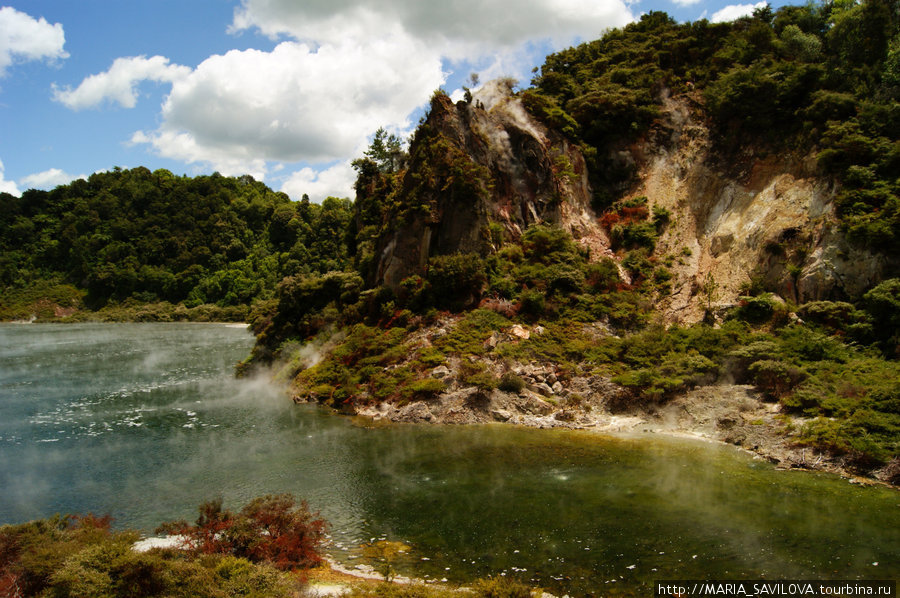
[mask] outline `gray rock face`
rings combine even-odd
[[[442,379],[448,377],[451,373],[450,369],[443,365],[441,365],[434,368],[431,373],[431,376],[435,378]]]
[[[551,397],[554,393],[553,389],[549,385],[544,382],[541,382],[536,384],[532,385],[532,390],[546,397]]]

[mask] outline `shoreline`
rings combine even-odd
[[[646,434],[658,434],[732,446],[753,457],[771,462],[777,470],[818,472],[836,475],[853,484],[883,486],[900,490],[900,486],[878,477],[879,469],[869,476],[857,472],[841,458],[795,444],[785,430],[786,420],[777,403],[766,402],[750,385],[720,385],[698,387],[674,398],[664,405],[624,412],[613,412],[600,405],[588,404],[577,409],[559,407],[528,390],[516,395],[495,390],[488,394],[485,402],[477,407],[472,406],[469,395],[478,391],[473,388],[444,394],[433,399],[412,401],[400,407],[386,402],[361,407],[349,416],[362,418],[377,426],[380,422],[443,425],[491,424],[511,425],[537,429],[566,429],[638,439]],[[296,403],[317,403],[292,395]],[[347,413],[332,409],[341,416]],[[790,423],[803,423],[798,418]]]

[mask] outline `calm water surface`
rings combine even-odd
[[[289,492],[306,499],[332,524],[333,556],[351,563],[364,562],[359,545],[381,539],[405,541],[414,551],[398,568],[421,577],[461,581],[505,573],[559,592],[606,594],[648,586],[655,579],[733,578],[797,579],[900,578],[900,492],[882,488],[862,488],[828,475],[778,471],[731,448],[708,443],[659,437],[615,438],[586,433],[521,429],[504,426],[457,427],[423,426],[363,427],[314,407],[293,405],[279,389],[262,380],[234,380],[231,367],[248,353],[253,339],[242,327],[196,324],[120,324],[0,325],[0,524],[71,512],[112,513],[119,526],[151,531],[162,521],[194,517],[198,503],[220,497],[232,509],[261,494]]]

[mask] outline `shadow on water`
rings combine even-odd
[[[219,325],[132,325],[0,326],[0,522],[15,522],[62,512],[111,512],[120,526],[151,530],[164,520],[194,517],[198,503],[216,496],[233,508],[260,494],[289,492],[306,499],[332,523],[335,557],[359,563],[361,543],[382,539],[401,540],[414,548],[399,569],[421,577],[462,581],[491,574],[505,574],[561,593],[584,594],[612,588],[644,588],[657,579],[722,578],[895,578],[900,576],[900,493],[886,489],[853,486],[832,476],[780,471],[727,446],[667,437],[610,438],[589,433],[485,427],[405,426],[365,428],[311,406],[295,406],[265,379],[235,380],[230,367],[247,354],[253,340],[246,331]]]

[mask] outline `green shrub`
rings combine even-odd
[[[900,278],[893,278],[883,282],[866,293],[863,297],[863,306],[873,320],[873,327],[879,342],[886,354],[896,356],[900,350]]]
[[[613,260],[609,258],[604,258],[596,262],[589,264],[586,269],[586,279],[589,288],[595,292],[609,292],[615,290],[621,282],[617,263]]]
[[[487,281],[487,277],[484,261],[476,254],[454,254],[433,257],[429,261],[426,277],[431,289],[434,305],[440,308],[459,310],[476,302],[480,297]]]
[[[544,313],[546,308],[546,299],[544,293],[538,290],[528,290],[521,293],[519,299],[519,313],[527,316],[538,317]]]
[[[502,375],[498,385],[498,389],[505,392],[509,392],[517,394],[524,390],[526,383],[521,377],[511,372],[507,372]]]
[[[499,331],[507,328],[511,325],[511,321],[502,315],[488,309],[476,309],[466,314],[454,325],[451,331],[434,342],[434,348],[446,355],[452,354],[461,355],[473,354],[478,355],[486,351],[484,343],[494,331]]]
[[[771,398],[776,399],[783,397],[793,390],[797,385],[808,377],[808,373],[800,368],[784,361],[767,359],[758,361],[750,365],[748,369],[749,374],[758,388]]]
[[[417,359],[425,366],[431,368],[444,364],[446,361],[446,356],[439,350],[433,347],[427,347],[419,352]]]
[[[409,391],[412,397],[416,399],[428,399],[436,396],[446,390],[446,385],[442,380],[434,378],[426,378],[413,382],[409,387]]]
[[[531,591],[529,587],[515,580],[504,577],[490,577],[490,578],[478,580],[473,584],[472,589],[477,598],[531,598]]]
[[[734,312],[734,318],[754,324],[760,324],[770,321],[775,311],[776,304],[770,292],[762,295],[751,297],[740,297],[738,306]]]

